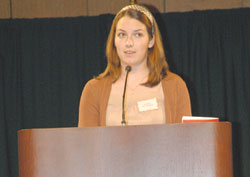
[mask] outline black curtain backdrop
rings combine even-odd
[[[104,70],[106,65],[105,52],[105,44],[112,20],[114,16],[109,14],[92,17],[60,18],[52,19],[16,19],[0,20],[0,158],[0,177],[18,177],[17,131],[21,129],[36,128],[76,127],[78,119],[78,106],[81,93],[86,81]],[[239,9],[203,11],[197,11],[185,13],[178,13],[156,14],[156,18],[159,24],[162,34],[168,62],[171,70],[181,75],[187,84],[191,97],[193,116],[208,116],[219,117],[221,121],[231,121],[233,126],[233,145],[234,177],[249,177],[250,171],[250,96],[249,92],[250,84],[250,9]]]

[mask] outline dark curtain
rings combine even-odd
[[[60,18],[54,19],[18,19],[0,20],[0,158],[0,177],[18,177],[17,131],[21,129],[34,128],[77,127],[78,115],[78,104],[85,82],[104,70],[106,65],[105,52],[105,44],[112,20],[114,16],[109,14],[92,17]],[[161,30],[168,62],[171,70],[179,74],[186,81],[191,97],[193,115],[219,117],[221,121],[231,121],[233,126],[233,145],[234,177],[248,177],[250,169],[250,140],[249,136],[250,124],[250,96],[249,92],[250,84],[250,21],[250,9],[233,9],[229,10],[198,11],[182,13],[155,14]]]

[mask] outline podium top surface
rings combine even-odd
[[[223,121],[225,122],[208,122],[184,123],[168,124],[164,124],[146,125],[139,125],[117,126],[107,126],[89,127],[68,127],[50,128],[36,128],[24,129],[18,130],[18,133],[20,133],[24,131],[46,131],[50,130],[55,131],[59,130],[62,131],[62,130],[67,131],[78,129],[80,132],[82,128],[83,129],[107,129],[111,128],[111,129],[130,128],[145,128],[150,127],[152,128],[165,127],[165,126],[174,128],[177,127],[193,127],[202,126],[206,127],[217,126],[217,125],[222,126],[230,126],[231,128],[231,122]]]

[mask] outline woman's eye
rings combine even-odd
[[[143,35],[140,33],[135,33],[136,38],[137,37],[141,37]]]
[[[118,37],[123,38],[125,35],[125,33],[118,33]]]

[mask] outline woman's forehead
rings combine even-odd
[[[141,29],[142,30],[146,30],[146,25],[144,24],[140,21],[134,18],[127,16],[125,16],[121,18],[117,23],[116,28],[117,30],[121,29],[126,30],[124,29],[129,29],[133,30],[131,29],[137,30]]]

